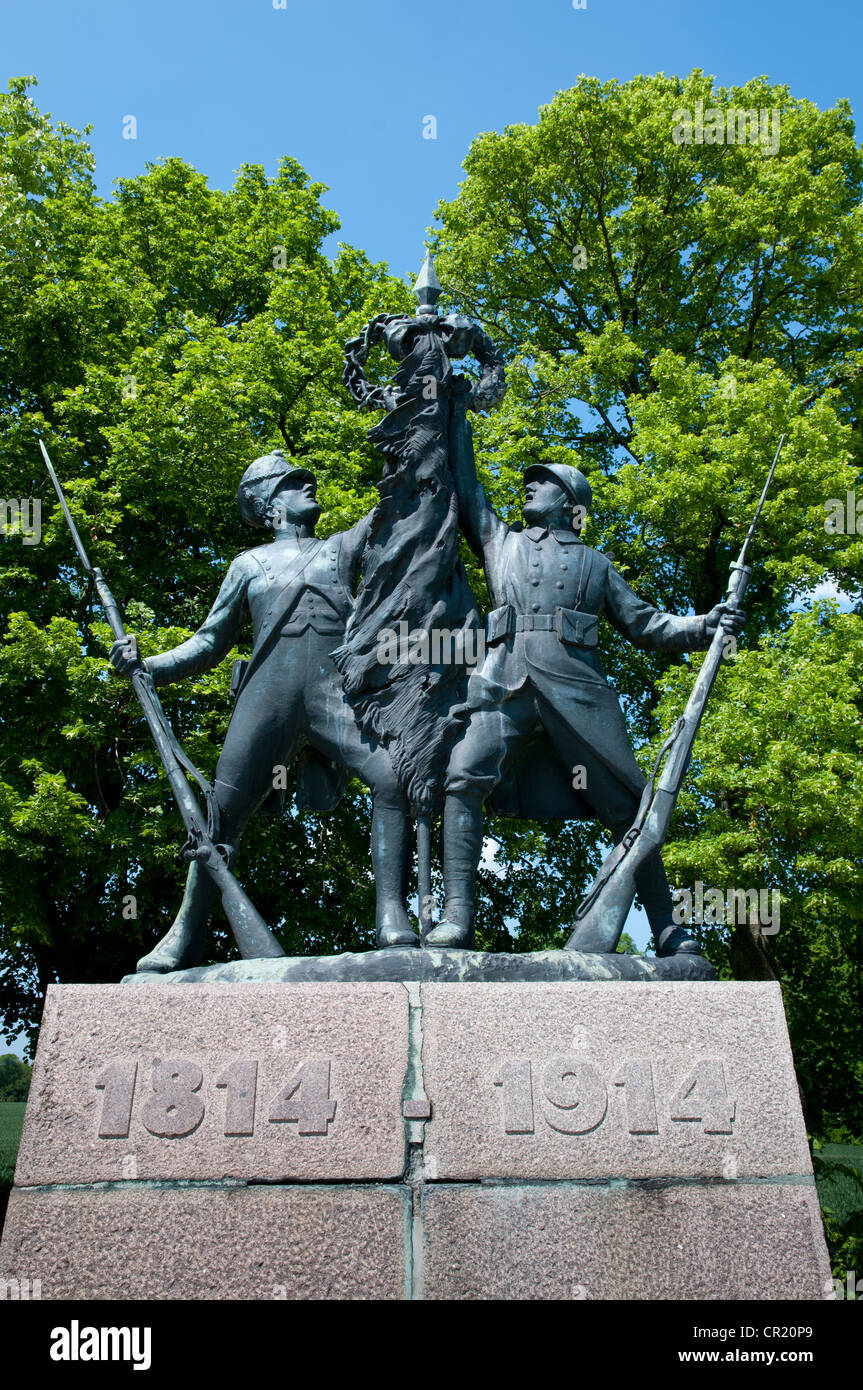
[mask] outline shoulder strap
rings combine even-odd
[[[594,552],[583,545],[582,560],[579,578],[579,587],[575,606],[576,610],[581,610],[581,606],[586,585],[589,581],[591,571],[593,562]],[[588,553],[590,558],[589,563],[587,563],[588,557]]]
[[[326,542],[315,538],[316,543],[310,547],[308,553],[299,555],[289,569],[278,593],[272,601],[270,607],[273,617],[260,634],[259,639],[246,667],[237,690],[238,696],[265,654],[270,649],[274,635],[279,632],[286,616],[284,604],[299,578]]]

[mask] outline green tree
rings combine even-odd
[[[277,446],[319,474],[324,533],[352,525],[375,501],[379,461],[365,439],[367,425],[340,384],[343,344],[375,313],[411,303],[406,287],[347,245],[329,259],[321,247],[339,223],[296,160],[284,159],[274,180],[256,166],[243,166],[229,192],[210,189],[203,177],[177,158],[153,166],[140,178],[120,181],[113,201],[95,196],[90,149],[80,135],[37,111],[21,78],[0,101],[0,231],[4,253],[0,261],[0,452],[6,497],[42,499],[43,540],[29,547],[18,534],[6,536],[0,573],[3,760],[0,770],[0,1008],[11,1037],[22,1024],[35,1033],[43,987],[52,981],[117,979],[164,932],[178,905],[184,870],[175,857],[183,832],[131,690],[106,664],[110,633],[75,569],[70,537],[41,465],[36,436],[44,437],[93,560],[103,567],[146,654],[181,641],[205,617],[229,560],[257,540],[239,521],[235,500],[241,470],[258,454]],[[354,783],[335,816],[258,821],[250,829],[241,871],[255,900],[293,953],[361,948],[374,942],[366,793]],[[191,757],[211,776],[229,715],[229,659],[204,679],[166,690],[165,707]]]
[[[585,464],[596,493],[588,540],[609,549],[638,591],[670,610],[705,609],[720,597],[780,432],[789,437],[758,541],[744,650],[719,681],[667,853],[675,874],[739,887],[742,873],[782,887],[782,927],[774,946],[811,1115],[858,1125],[841,1083],[859,1084],[860,910],[848,864],[859,832],[860,693],[849,677],[859,656],[859,612],[794,617],[798,596],[823,581],[860,598],[861,540],[824,529],[824,504],[860,483],[861,159],[846,105],[824,113],[761,80],[724,92],[701,73],[603,85],[586,78],[543,109],[537,124],[477,138],[459,197],[441,207],[439,270],[453,304],[483,321],[508,354],[511,389],[500,411],[475,423],[483,478],[503,515],[518,519],[521,467],[539,457]],[[10,1026],[34,1025],[47,981],[116,978],[166,927],[178,902],[182,871],[174,859],[180,828],[130,691],[107,668],[108,631],[89,605],[58,510],[49,503],[34,436],[44,434],[96,559],[108,573],[147,654],[183,638],[204,616],[227,560],[250,542],[232,507],[238,475],[253,455],[277,444],[318,471],[328,529],[342,529],[371,505],[380,464],[340,383],[342,344],[374,313],[410,306],[406,287],[348,246],[329,260],[321,246],[338,224],[297,162],[286,158],[274,180],[250,165],[221,193],[180,160],[168,160],[98,200],[86,141],[36,110],[20,80],[0,102],[2,460],[6,495],[45,498],[44,542],[30,548],[11,535],[3,546],[1,675],[4,760],[0,773],[0,1005]],[[367,803],[356,785],[335,817],[253,822],[241,864],[244,881],[291,951],[336,951],[372,944]],[[563,944],[581,889],[603,854],[591,825],[495,822],[495,860],[482,871],[481,943],[506,951]],[[606,632],[602,650],[646,768],[684,698],[701,660],[640,653]],[[698,101],[781,110],[781,147],[676,145],[671,138],[675,110]],[[228,661],[205,678],[164,692],[169,713],[193,759],[211,773],[228,718]],[[730,934],[709,932],[706,946],[724,972],[754,968]],[[803,758],[799,797],[792,758],[780,793],[769,784],[786,738]],[[752,739],[736,702],[753,699]],[[829,815],[820,775],[837,791]]]
[[[28,1093],[32,1071],[32,1067],[12,1053],[0,1056],[0,1102],[19,1102],[26,1101]]]
[[[847,102],[825,112],[760,77],[739,88],[719,88],[700,70],[683,80],[661,75],[619,83],[584,78],[540,110],[538,122],[478,136],[470,149],[459,195],[438,207],[437,268],[457,307],[482,321],[507,350],[511,388],[499,412],[475,425],[483,481],[502,515],[518,518],[521,468],[540,458],[579,464],[589,473],[596,501],[587,540],[612,552],[631,585],[655,605],[682,613],[706,610],[721,599],[780,434],[787,442],[756,542],[747,631],[713,695],[667,850],[667,862],[682,884],[781,888],[781,930],[774,942],[742,932],[705,931],[705,948],[727,975],[779,972],[812,1125],[845,1122],[861,1133],[863,904],[858,884],[863,733],[859,679],[863,541],[826,528],[825,503],[861,488],[861,364],[863,360],[863,164]],[[498,861],[511,871],[505,891],[486,874],[483,919],[498,942],[504,931],[502,906],[523,920],[519,944],[560,943],[579,891],[600,858],[590,826],[508,827],[497,821]],[[639,652],[607,630],[602,637],[603,660],[619,692],[645,770],[684,702],[702,659]],[[779,150],[756,144],[676,144],[672,134],[681,109],[695,110],[713,108],[779,111]],[[851,594],[855,611],[843,617],[824,607],[798,617],[801,596],[822,584]]]

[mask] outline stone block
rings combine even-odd
[[[307,1299],[394,1300],[406,1297],[405,1243],[411,1201],[405,1187],[199,1185],[167,1188],[132,1184],[112,1189],[16,1190],[12,1192],[0,1254],[0,1277],[39,1280],[42,1300],[292,1300]]]
[[[719,1179],[812,1175],[779,986],[771,983],[558,983],[422,985],[423,1078],[433,1113],[425,1134],[425,1170],[430,1180],[485,1178],[583,1179],[696,1178]]]
[[[231,985],[165,986],[138,990],[118,985],[49,986],[16,1172],[16,1185],[153,1179],[348,1180],[397,1179],[404,1170],[406,1146],[401,1111],[407,1064],[408,1000],[402,984]]]
[[[551,1183],[527,1186],[508,1184],[426,1186],[422,1201],[424,1298],[432,1300],[820,1300],[832,1286],[814,1185],[757,1183],[627,1186]]]

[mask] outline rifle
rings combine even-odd
[[[157,695],[152,677],[139,657],[129,675],[182,817],[188,837],[177,857],[201,863],[219,888],[223,906],[242,957],[248,959],[281,957],[284,951],[228,867],[230,852],[227,846],[215,843],[217,808],[214,794],[209,784],[184,753],[168,721]],[[99,568],[91,565],[70,512],[61,486],[53,468],[43,441],[39,438],[39,445],[84,570],[95,586],[109,626],[115,639],[122,640],[128,637],[120,610]],[[205,796],[207,816],[203,817],[197,800],[186,778],[186,773],[192,776]]]
[[[643,791],[635,821],[616,847],[609,853],[599,873],[575,912],[577,925],[566,944],[568,950],[605,953],[615,951],[636,892],[635,874],[650,854],[660,849],[666,837],[672,815],[691,757],[692,749],[708,698],[721,663],[727,634],[719,623],[686,706],[660,750],[651,776]],[[762,494],[737,561],[732,563],[727,595],[731,607],[740,607],[752,572],[746,564],[747,553],[785,441],[781,436]],[[660,776],[660,767],[668,757]]]

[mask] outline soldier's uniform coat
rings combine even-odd
[[[343,639],[368,528],[367,518],[353,528],[324,539],[298,537],[294,527],[284,528],[272,542],[243,553],[231,563],[210,614],[194,636],[167,653],[149,658],[146,664],[157,685],[199,674],[220,662],[240,638],[250,611],[254,630],[253,652],[243,677],[217,769],[214,784],[222,818],[221,833],[230,838],[272,792],[274,768],[302,754],[301,800],[312,809],[329,809],[337,802],[346,781],[346,769],[359,775],[384,803],[402,806],[403,800],[387,752],[360,734],[330,654]]]
[[[481,790],[497,810],[530,818],[597,817],[609,826],[619,826],[632,816],[645,781],[633,755],[618,696],[606,680],[596,648],[598,619],[605,617],[635,645],[653,650],[682,651],[708,646],[704,617],[679,617],[658,611],[636,595],[605,555],[587,547],[573,531],[536,526],[520,532],[508,527],[490,508],[478,483],[470,497],[464,499],[474,533],[479,534],[489,590],[496,609],[487,618],[487,655],[470,679],[467,698],[472,711],[464,735],[453,751],[447,782],[447,791]],[[586,789],[573,789],[573,770],[586,768]]]

